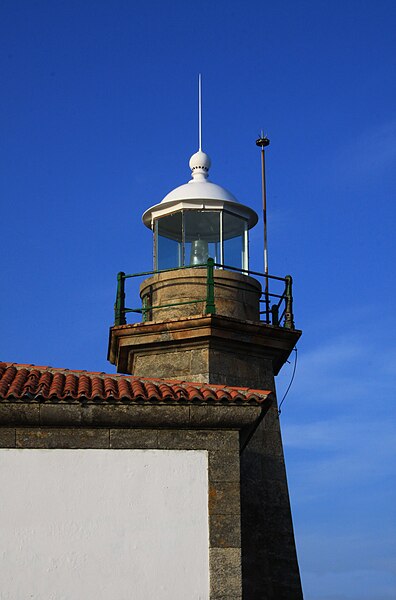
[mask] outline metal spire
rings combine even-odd
[[[269,324],[269,312],[270,308],[268,284],[268,258],[267,235],[267,212],[266,189],[265,164],[265,147],[269,146],[270,141],[261,130],[261,135],[256,141],[257,146],[261,147],[262,184],[263,217],[264,231],[264,262],[265,284],[265,293],[266,315],[266,320]]]
[[[198,126],[199,132],[199,151],[203,150],[202,149],[202,79],[201,74],[199,74],[198,83],[198,114],[199,128]]]

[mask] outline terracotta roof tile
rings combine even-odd
[[[78,378],[78,390],[77,394],[79,398],[82,397],[90,397],[91,391],[91,380],[87,375],[83,374]]]
[[[57,372],[53,374],[53,375],[49,393],[48,398],[54,397],[61,397],[64,385],[65,377],[63,373]]]
[[[10,395],[20,396],[25,382],[28,375],[27,369],[22,369],[19,371],[17,371],[12,382],[9,386],[9,388],[7,392],[7,396]]]
[[[71,402],[90,401],[168,403],[243,403],[262,404],[272,392],[264,390],[254,390],[247,388],[216,385],[172,380],[141,378],[133,376],[52,368],[48,366],[40,366],[0,362],[0,401],[19,401],[24,400],[44,402],[64,401]]]
[[[17,373],[17,369],[11,365],[7,368],[7,365],[5,365],[5,369],[3,371],[0,382],[0,395],[5,396],[14,380]],[[21,384],[22,385],[25,380],[23,377]]]

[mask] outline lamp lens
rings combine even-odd
[[[209,256],[208,247],[208,242],[205,240],[200,239],[194,240],[191,244],[191,254],[190,265],[196,265],[203,264],[207,262]]]

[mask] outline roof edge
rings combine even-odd
[[[242,405],[253,404],[260,405],[271,395],[271,391],[253,389],[245,387],[194,382],[177,379],[146,378],[120,374],[67,369],[8,362],[0,362],[0,402],[18,403],[22,401],[44,403],[58,402],[71,403],[76,402],[82,404],[92,403],[121,404],[132,404],[136,405],[144,403],[180,405],[184,404]]]

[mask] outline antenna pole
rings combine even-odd
[[[199,151],[203,150],[202,149],[202,79],[201,74],[199,74],[198,83],[198,97],[199,109],[198,113],[199,127]]]
[[[265,148],[270,144],[270,140],[261,131],[261,136],[256,141],[257,146],[261,147],[261,159],[262,181],[262,196],[263,214],[264,236],[264,263],[265,285],[265,304],[266,308],[265,312],[266,316],[266,323],[270,324],[270,310],[268,269],[268,256],[267,233],[267,212],[266,189],[265,162]]]

